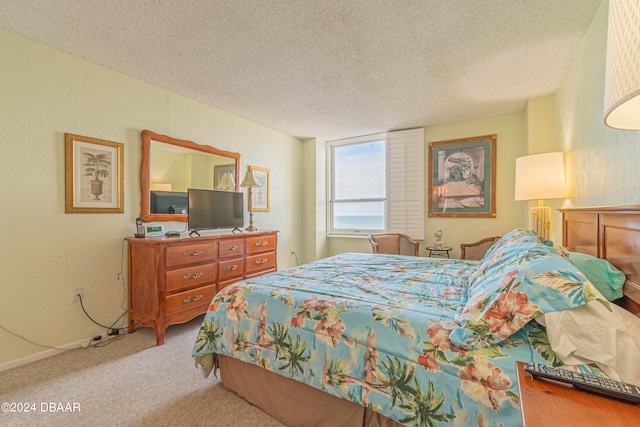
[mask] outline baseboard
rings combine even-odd
[[[65,345],[58,346],[59,349],[49,349],[21,358],[2,363],[0,363],[0,372],[41,360],[65,352],[63,351],[80,348],[85,344],[90,341],[92,337],[88,337]]]

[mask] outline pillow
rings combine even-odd
[[[626,277],[624,273],[620,271],[607,261],[587,254],[576,252],[567,252],[566,254],[569,259],[589,280],[607,300],[612,301],[623,297],[623,288]]]
[[[466,349],[480,348],[498,343],[515,333],[531,320],[542,314],[581,306],[590,300],[602,297],[581,271],[570,262],[556,249],[544,245],[531,230],[517,229],[502,237],[486,254],[479,267],[470,277],[467,302],[455,319],[461,324],[450,333],[450,339],[454,345]]]
[[[502,259],[511,257],[515,254],[531,249],[537,246],[541,243],[536,234],[530,230],[521,228],[510,231],[497,240],[487,251],[481,262],[480,267],[473,273],[469,276],[469,283],[471,284],[475,282],[485,274],[489,269],[499,267]]]
[[[615,380],[620,380],[640,386],[640,363],[638,363],[638,354],[640,354],[640,319],[614,304],[605,305],[594,300],[580,307],[560,312],[549,313],[535,319],[540,323],[545,326],[551,347],[565,365],[589,364],[594,363],[599,367],[611,378]]]

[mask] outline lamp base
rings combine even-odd
[[[259,229],[252,224],[251,225],[244,229],[249,232],[257,231]]]
[[[550,234],[550,219],[551,211],[550,207],[539,206],[531,208],[531,215],[532,227],[533,229],[541,240],[549,240]]]

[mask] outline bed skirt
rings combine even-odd
[[[400,427],[401,425],[390,419],[358,404],[336,397],[294,380],[280,376],[262,368],[222,355],[218,355],[221,379],[224,386],[233,391],[248,401],[288,426],[329,426]]]

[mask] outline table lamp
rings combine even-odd
[[[235,184],[233,176],[230,171],[228,171],[223,174],[219,183],[217,187],[219,189],[223,189],[226,191],[230,191],[231,187],[235,189]]]
[[[566,198],[566,191],[563,156],[563,152],[552,152],[521,157],[516,159],[515,196],[515,201],[528,200],[538,200],[538,207],[531,208],[531,218],[533,229],[541,240],[549,240],[551,210],[543,205],[543,199]]]
[[[256,180],[254,174],[253,176],[253,171],[249,170],[248,169],[240,186],[243,187],[248,188],[248,204],[250,215],[250,223],[246,230],[252,232],[250,231],[255,231],[258,229],[253,225],[252,214],[252,188],[261,186]]]

